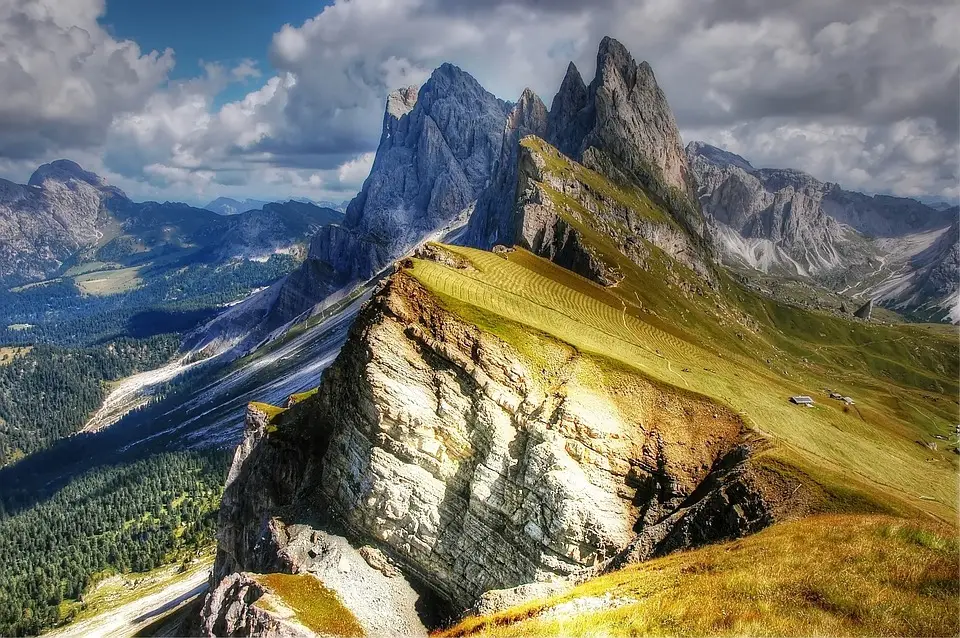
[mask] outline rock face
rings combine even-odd
[[[726,263],[754,269],[770,274],[807,277],[829,288],[857,296],[876,298],[882,303],[911,311],[932,312],[937,308],[948,311],[948,318],[957,319],[959,269],[951,256],[960,251],[956,230],[957,208],[934,209],[914,200],[885,196],[871,196],[844,190],[837,184],[822,182],[803,172],[790,169],[756,169],[745,158],[697,141],[687,146],[687,155],[698,180],[700,201]]]
[[[854,316],[865,320],[869,321],[871,318],[873,307],[873,300],[871,299],[857,310],[854,312]]]
[[[42,279],[54,272],[70,257],[80,251],[94,247],[101,235],[101,229],[109,223],[108,202],[114,198],[126,199],[122,192],[107,185],[102,179],[66,159],[39,167],[26,186],[0,179],[0,281],[13,284]]]
[[[641,266],[650,266],[649,260],[658,258],[650,254],[654,248],[659,249],[664,255],[694,271],[705,281],[713,279],[710,263],[699,250],[696,240],[640,190],[634,187],[621,188],[603,176],[572,161],[541,140],[529,136],[521,142],[519,151],[517,195],[514,219],[514,243],[604,286],[615,285],[623,277],[613,255],[620,253]]]
[[[487,184],[500,149],[508,106],[480,86],[474,78],[453,65],[443,64],[417,92],[412,88],[397,91],[388,98],[380,144],[371,172],[358,196],[348,206],[344,226],[352,232],[351,246],[375,244],[377,248],[364,251],[365,257],[359,260],[327,244],[344,240],[343,236],[323,235],[316,237],[310,253],[331,260],[331,266],[345,277],[366,278],[403,253],[429,233],[442,226],[470,204]]]
[[[545,138],[547,134],[547,109],[538,96],[527,88],[508,117],[498,160],[495,166],[491,184],[480,196],[468,226],[466,243],[489,248],[498,244],[513,245],[515,238],[514,230],[515,222],[513,214],[518,186],[518,158],[520,151],[520,140],[529,135]]]
[[[561,392],[544,386],[538,369],[506,343],[449,313],[406,271],[393,275],[356,320],[348,341],[312,399],[293,406],[272,434],[268,416],[253,409],[249,414],[247,434],[230,471],[221,511],[216,581],[243,570],[289,570],[283,540],[273,521],[318,512],[335,512],[357,542],[376,545],[407,573],[416,576],[458,609],[470,608],[482,593],[602,568],[639,544],[647,556],[692,542],[753,530],[769,522],[769,512],[758,488],[742,479],[750,445],[740,419],[723,407],[637,379],[636,401],[647,416],[641,423],[620,416],[610,399],[583,385]],[[710,516],[727,522],[716,526]]]
[[[270,610],[255,604],[268,596],[264,588],[250,575],[245,573],[237,573],[229,576],[219,583],[206,597],[203,613],[203,636],[261,636],[265,638],[305,638],[316,636],[313,632],[296,621],[292,611],[285,608],[270,596]]]
[[[349,203],[343,224],[324,227],[314,236],[302,274],[290,277],[285,287],[292,289],[280,295],[284,298],[301,300],[287,311],[272,311],[273,324],[281,325],[328,296],[332,291],[369,278],[431,234],[444,226],[472,203],[489,182],[502,141],[508,106],[483,89],[472,76],[447,63],[438,68],[421,88],[409,87],[392,92],[387,100],[380,143],[371,172],[357,197]],[[325,273],[322,282],[315,275]]]
[[[467,234],[466,244],[488,249],[498,243],[511,245],[517,240],[514,202],[518,193],[519,140],[528,135],[540,137],[571,159],[624,187],[640,187],[695,240],[696,252],[709,261],[709,242],[674,117],[649,65],[645,62],[638,65],[621,43],[605,37],[598,51],[597,74],[588,87],[572,62],[547,114],[533,92],[525,91],[508,122],[494,180],[490,188],[481,196]]]
[[[686,158],[673,114],[649,64],[645,62],[638,65],[626,48],[616,40],[606,37],[600,44],[597,60],[597,73],[590,86],[583,91],[579,74],[572,64],[553,104],[549,140],[556,141],[560,152],[602,173],[603,161],[589,153],[590,148],[603,154],[614,167],[666,202],[672,213],[693,233],[700,236],[704,235],[703,221],[697,209]]]

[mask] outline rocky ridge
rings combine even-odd
[[[303,269],[289,278],[279,298],[298,302],[276,307],[271,313],[273,325],[281,325],[317,304],[334,291],[368,279],[468,208],[488,183],[501,144],[508,106],[483,88],[472,76],[451,64],[441,65],[422,87],[407,87],[394,91],[387,97],[380,140],[373,166],[359,194],[348,205],[343,223],[325,226],[313,237]]]
[[[403,270],[392,276],[361,313],[337,361],[326,371],[316,396],[275,417],[255,407],[249,411],[246,437],[237,452],[224,495],[214,584],[240,571],[298,571],[306,563],[282,531],[295,523],[322,527],[325,513],[332,513],[356,542],[374,544],[408,575],[423,582],[458,611],[472,607],[484,592],[579,576],[674,549],[741,534],[769,523],[773,515],[762,475],[748,462],[757,444],[734,413],[703,398],[680,394],[637,377],[629,402],[648,417],[638,421],[624,416],[603,390],[569,378],[556,387],[513,346],[450,313],[412,276]],[[470,265],[446,257],[442,250],[421,253],[454,269]],[[590,364],[569,348],[568,371]]]
[[[544,140],[569,159],[603,176],[622,190],[640,189],[679,226],[679,231],[694,239],[687,242],[692,260],[704,264],[712,260],[709,241],[694,193],[692,179],[673,115],[649,65],[645,62],[638,65],[621,43],[606,37],[598,49],[597,74],[589,86],[585,84],[576,66],[571,63],[549,110],[529,88],[525,91],[508,119],[492,184],[480,197],[466,235],[465,243],[487,249],[497,244],[512,245],[520,240],[521,214],[514,206],[524,187],[524,176],[520,174],[521,139],[532,135]],[[606,212],[599,207],[594,213],[602,216]],[[563,248],[556,247],[549,250],[556,252]]]
[[[299,202],[274,203],[246,213],[225,216],[179,203],[133,202],[119,189],[108,184],[104,179],[68,160],[58,160],[38,168],[25,186],[0,179],[0,284],[7,286],[37,281],[59,274],[70,264],[93,260],[124,263],[127,259],[142,260],[153,250],[171,251],[204,247],[209,255],[221,260],[241,259],[265,259],[276,253],[298,253],[302,257],[309,239],[321,226],[340,221],[343,216],[339,212]]]

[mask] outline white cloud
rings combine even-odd
[[[384,99],[389,89],[422,82],[445,60],[461,66],[497,95],[514,100],[529,85],[549,104],[570,58],[589,79],[599,38],[610,33],[653,65],[687,139],[703,138],[740,153],[758,165],[793,166],[852,188],[912,195],[957,193],[960,57],[954,26],[960,18],[960,6],[949,0],[801,0],[602,0],[597,3],[531,0],[450,1],[446,0],[338,0],[301,25],[279,25],[269,50],[273,70],[245,98],[217,107],[216,96],[231,82],[250,82],[261,74],[250,60],[229,68],[208,64],[202,76],[187,82],[168,82],[173,52],[142,54],[135,43],[115,41],[97,23],[103,0],[0,0],[0,156],[0,172],[15,171],[20,159],[47,160],[53,152],[82,158],[135,195],[199,200],[216,195],[337,198],[357,189],[369,169],[380,133]]]

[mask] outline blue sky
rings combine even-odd
[[[100,19],[101,24],[118,39],[134,40],[145,51],[173,48],[177,62],[170,79],[188,79],[202,74],[201,62],[219,62],[231,67],[244,59],[254,59],[263,75],[270,75],[272,68],[267,57],[273,35],[285,24],[299,25],[322,11],[330,2],[314,0],[113,0],[108,2],[106,14]],[[242,98],[257,81],[251,80],[244,84],[233,84],[217,97],[217,105]]]

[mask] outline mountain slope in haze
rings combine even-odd
[[[286,407],[250,404],[246,430],[231,467],[220,512],[217,561],[202,618],[207,631],[243,634],[259,627],[272,612],[257,603],[264,593],[240,587],[254,573],[284,572],[322,580],[347,601],[363,589],[336,576],[340,561],[326,539],[334,534],[364,548],[368,563],[396,579],[421,581],[445,617],[556,594],[591,576],[606,575],[591,593],[606,606],[631,563],[756,532],[793,518],[840,512],[854,522],[852,547],[875,542],[879,550],[862,555],[874,576],[909,540],[862,523],[875,513],[953,520],[959,505],[953,479],[959,462],[951,450],[916,444],[953,432],[958,385],[957,334],[925,327],[868,324],[797,308],[757,294],[709,262],[711,248],[678,186],[663,190],[670,164],[652,172],[630,141],[606,137],[573,158],[540,137],[546,109],[526,92],[502,129],[517,151],[501,147],[489,205],[508,203],[509,224],[485,214],[483,231],[511,228],[511,242],[492,252],[429,242],[398,262],[357,316],[344,346],[314,392],[289,398]],[[589,106],[560,110],[585,116],[563,126],[559,140],[593,131],[625,131],[635,112],[659,117],[639,139],[659,139],[672,127],[662,108],[597,109],[602,119],[591,121]],[[927,619],[933,604],[917,604],[909,613],[894,607],[880,619],[844,618],[845,606],[816,605],[824,616],[883,633],[915,616]],[[954,561],[927,549],[917,555],[947,582],[914,585],[956,614]],[[632,89],[635,68],[605,39],[611,69]],[[750,626],[757,634],[777,629],[783,616],[765,607]],[[758,551],[751,557],[761,574],[779,570],[782,557]],[[812,583],[823,561],[794,565],[798,583]],[[591,618],[588,632],[615,634],[619,627],[604,614]],[[675,574],[682,586],[715,569],[695,565]],[[816,395],[816,406],[807,409],[788,402],[796,394]],[[514,166],[513,202],[499,196],[512,185],[498,173]],[[856,398],[855,407],[829,398],[828,388]],[[874,578],[869,583],[887,598],[892,588]]]
[[[959,273],[952,258],[958,208],[934,209],[915,200],[878,195],[870,196],[842,189],[839,185],[820,181],[800,171],[789,169],[756,169],[745,158],[696,141],[687,146],[688,159],[697,176],[701,204],[709,219],[726,262],[771,274],[806,278],[855,298],[875,298],[895,308],[956,319]]]
[[[225,216],[179,203],[133,202],[120,190],[70,160],[59,160],[38,168],[25,186],[0,180],[0,285],[13,286],[55,277],[71,266],[97,261],[128,265],[179,252],[185,255],[203,249],[205,257],[225,260],[235,258],[265,259],[276,252],[301,251],[313,233],[323,225],[341,221],[344,217],[337,211],[295,201],[267,204],[260,210]]]
[[[269,202],[260,200],[250,199],[238,200],[226,197],[219,197],[204,206],[203,208],[222,215],[234,215],[251,210],[260,209]]]

